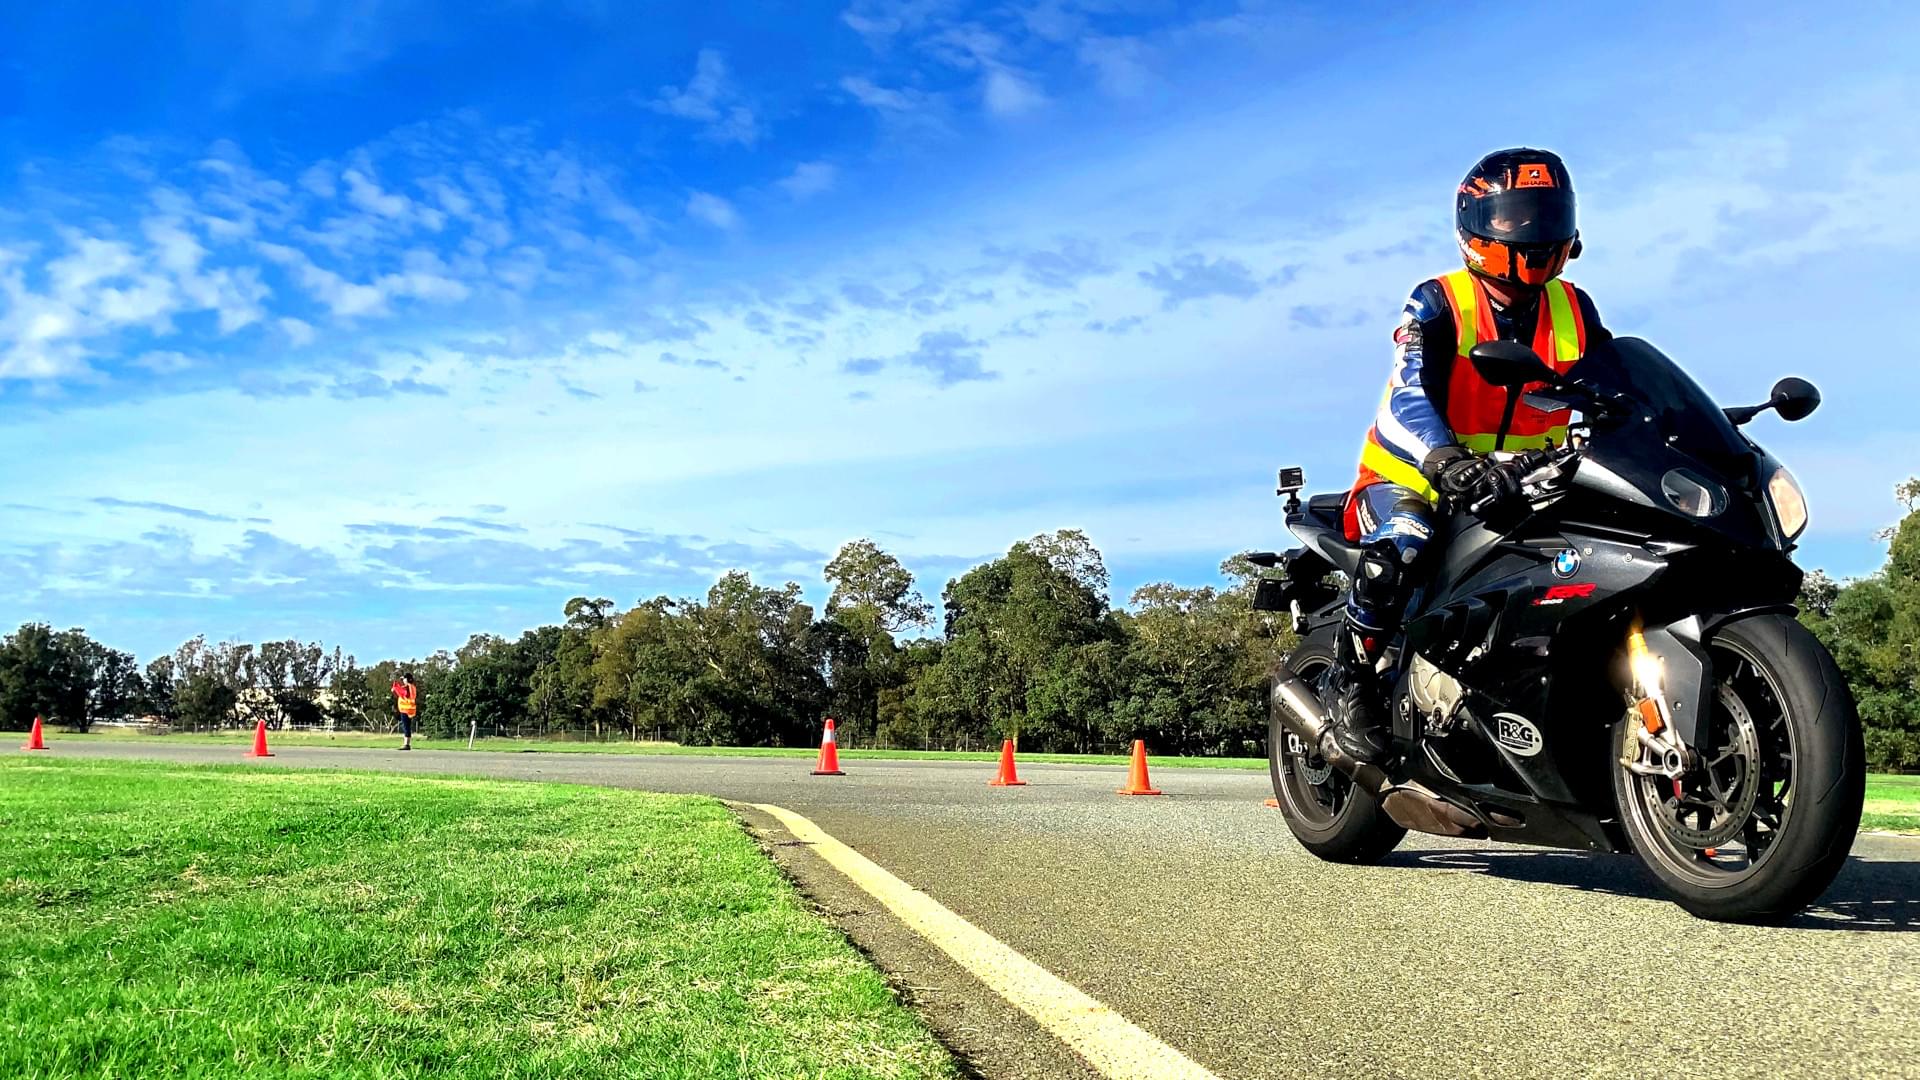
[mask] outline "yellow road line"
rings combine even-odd
[[[788,831],[954,961],[1079,1054],[1104,1076],[1112,1078],[1219,1080],[1214,1074],[1098,1001],[1059,978],[831,836],[805,817],[775,805],[751,804],[781,822]]]

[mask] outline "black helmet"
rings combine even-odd
[[[1525,288],[1538,288],[1559,274],[1568,260],[1580,253],[1571,177],[1560,158],[1551,152],[1523,147],[1493,152],[1479,161],[1460,184],[1456,198],[1457,239],[1468,269],[1479,275]]]

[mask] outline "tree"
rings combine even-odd
[[[1881,535],[1889,541],[1888,559],[1881,572],[1833,589],[1810,574],[1801,591],[1801,619],[1832,652],[1857,697],[1870,766],[1901,771],[1920,768],[1920,655],[1915,655],[1920,641],[1920,480],[1909,480],[1896,487],[1896,497],[1906,512],[1899,523]]]
[[[946,616],[946,648],[942,650],[937,695],[943,709],[956,710],[961,730],[970,735],[995,729],[1010,738],[1029,735],[1043,746],[1072,743],[1088,717],[1061,709],[1062,703],[1087,699],[1066,693],[1051,695],[1036,714],[1030,693],[1047,669],[1058,666],[1057,653],[1098,641],[1116,639],[1121,631],[1106,607],[1107,572],[1099,553],[1079,530],[1064,530],[1015,543],[1004,557],[976,567],[951,582],[943,594]],[[1031,715],[1043,727],[1031,730],[1024,726]]]
[[[129,653],[90,642],[93,650],[94,664],[93,694],[88,711],[90,719],[118,719],[139,706],[146,699],[144,680],[133,656]]]
[[[699,674],[683,646],[681,630],[675,624],[674,601],[662,596],[642,603],[613,619],[596,639],[593,666],[595,707],[617,717],[631,739],[645,732],[675,728],[684,687]]]
[[[179,718],[175,702],[176,684],[176,659],[170,655],[163,655],[148,663],[144,677],[140,707],[170,725]]]
[[[1816,569],[1805,574],[1798,592],[1797,605],[1803,616],[1813,619],[1825,619],[1831,617],[1834,605],[1840,593],[1840,584],[1821,570]]]
[[[27,730],[36,716],[73,722],[73,712],[85,710],[73,706],[70,685],[70,663],[63,638],[44,623],[27,623],[0,643],[0,721],[7,730]]]
[[[325,714],[330,726],[354,729],[370,729],[379,727],[384,719],[385,694],[390,682],[376,684],[377,676],[367,669],[360,668],[352,656],[343,656],[337,648],[333,659],[328,687],[330,700]]]
[[[841,612],[854,613],[890,634],[925,625],[930,621],[931,607],[915,589],[913,577],[897,559],[866,538],[845,543],[824,569],[823,576],[833,588],[827,604],[829,617]]]
[[[898,689],[905,675],[894,634],[930,624],[931,607],[914,587],[913,577],[895,557],[865,538],[845,544],[824,569],[824,577],[832,587],[824,619],[813,627],[813,650],[822,656],[830,689],[829,711],[839,720],[841,730],[852,738],[877,732],[881,695]]]

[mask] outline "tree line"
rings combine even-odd
[[[295,641],[211,644],[198,637],[140,667],[129,654],[94,643],[84,632],[28,623],[0,643],[0,726],[23,730],[36,713],[78,730],[101,718],[150,715],[176,728],[207,729],[245,723],[387,730],[395,723],[389,684],[406,673],[421,692],[417,730],[432,737],[484,734],[668,740],[691,744],[801,746],[817,742],[821,716],[833,715],[844,741],[904,747],[992,746],[1005,736],[1040,751],[1110,751],[1142,737],[1159,753],[1259,756],[1266,751],[1265,677],[1294,642],[1283,621],[1251,609],[1258,569],[1238,555],[1222,564],[1223,588],[1146,584],[1116,607],[1103,557],[1083,532],[1063,530],[1014,543],[1006,553],[949,581],[936,608],[897,559],[867,539],[847,543],[823,569],[831,592],[821,612],[803,600],[799,584],[761,585],[742,570],[725,573],[702,597],[655,596],[623,610],[606,598],[575,597],[565,604],[561,620],[512,638],[478,633],[456,650],[362,665],[341,650]],[[1802,618],[1834,653],[1861,704],[1871,764],[1884,770],[1920,768],[1920,479],[1898,488],[1904,510],[1882,571],[1844,584],[1813,571],[1801,589]]]

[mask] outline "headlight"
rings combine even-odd
[[[1767,485],[1768,494],[1783,533],[1788,540],[1793,540],[1805,529],[1808,519],[1808,512],[1803,494],[1798,484],[1784,467],[1780,467],[1771,475]]]
[[[1711,517],[1725,508],[1727,501],[1726,490],[1716,483],[1686,469],[1675,469],[1666,473],[1661,482],[1661,488],[1665,497],[1674,508],[1692,517],[1701,518]]]

